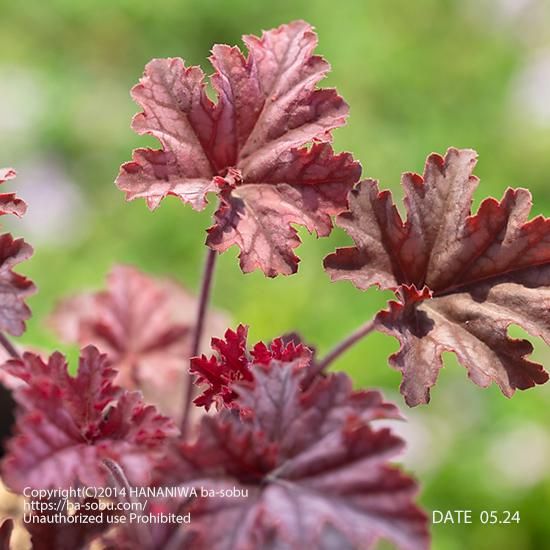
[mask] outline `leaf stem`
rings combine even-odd
[[[202,279],[197,315],[191,351],[191,357],[198,355],[203,332],[207,309],[210,297],[211,289],[216,262],[218,253],[214,250],[208,248]],[[191,408],[195,386],[193,382],[194,376],[189,373],[188,384],[185,390],[184,402],[181,423],[181,434],[184,438],[188,427]]]
[[[125,494],[124,501],[130,504],[130,510],[134,511],[141,510],[141,515],[143,515],[143,509],[137,505],[137,501],[132,495],[132,487],[121,465],[116,461],[106,457],[103,461],[104,467],[108,470],[119,489],[123,489]],[[153,548],[153,541],[150,531],[145,525],[138,521],[138,526],[136,530],[136,534],[140,540],[142,548]],[[119,501],[122,495],[118,492],[117,496]],[[129,511],[126,511],[126,515],[130,515]]]
[[[0,332],[0,344],[8,353],[13,359],[20,359],[21,357],[20,353],[18,351],[11,342],[5,335],[3,332]]]
[[[121,466],[114,460],[107,458],[103,460],[103,463],[109,471],[113,477],[118,486],[126,491],[127,498],[131,498],[131,486]]]
[[[355,344],[376,329],[376,320],[370,320],[359,327],[340,342],[322,359],[317,363],[315,371],[317,375],[328,368],[328,366]]]

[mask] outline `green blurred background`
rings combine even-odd
[[[153,274],[171,274],[189,288],[196,290],[204,251],[203,242],[211,211],[197,213],[170,198],[154,213],[148,212],[142,200],[127,204],[113,184],[120,163],[129,159],[131,148],[153,143],[130,132],[129,121],[137,109],[127,94],[151,57],[180,56],[211,71],[205,60],[213,43],[240,44],[241,33],[256,33],[299,17],[315,25],[320,37],[320,51],[334,66],[327,83],[336,86],[352,107],[349,124],[335,133],[335,148],[352,151],[363,164],[364,174],[379,179],[400,198],[399,179],[401,171],[421,171],[427,154],[452,146],[476,148],[480,155],[477,173],[482,179],[476,202],[488,194],[500,197],[508,185],[530,187],[535,199],[534,214],[550,215],[550,4],[545,0],[338,0],[282,0],[267,3],[249,0],[61,0],[16,2],[0,0],[0,165],[17,167],[20,193],[29,203],[29,217],[11,228],[35,245],[35,257],[19,270],[35,279],[40,292],[30,301],[34,314],[22,343],[51,350],[59,345],[43,321],[59,298],[78,290],[101,287],[111,264],[129,262]],[[410,443],[402,462],[422,483],[421,503],[429,510],[467,509],[521,512],[519,525],[434,526],[433,537],[435,549],[550,549],[550,385],[518,394],[509,401],[493,387],[482,391],[467,380],[465,370],[449,355],[428,407],[405,411],[409,421],[395,427]],[[229,311],[234,321],[250,324],[252,340],[271,337],[294,328],[323,353],[347,333],[379,310],[392,295],[375,291],[360,293],[347,283],[331,284],[321,268],[322,257],[349,239],[338,229],[329,239],[317,240],[304,232],[299,273],[291,278],[266,279],[259,273],[243,276],[238,269],[235,250],[222,255],[213,298],[215,306]],[[393,339],[377,334],[360,343],[334,366],[351,372],[357,386],[382,387],[387,396],[404,406],[397,390],[401,376],[387,366],[387,356],[398,347]],[[549,365],[550,353],[536,341],[536,358]]]

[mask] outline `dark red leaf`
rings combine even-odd
[[[242,381],[232,385],[238,407],[250,412],[243,416],[226,409],[214,417],[204,417],[196,443],[180,443],[171,461],[162,471],[167,485],[180,484],[216,491],[238,489],[242,496],[223,497],[216,493],[204,498],[199,495],[187,503],[185,510],[191,512],[192,523],[185,528],[185,543],[198,550],[229,548],[371,548],[379,538],[389,539],[402,549],[428,548],[427,518],[413,502],[417,489],[413,480],[387,462],[403,448],[403,442],[387,429],[375,429],[370,423],[377,418],[400,418],[397,408],[384,402],[378,392],[368,391],[354,392],[349,378],[343,372],[316,379],[304,390],[303,379],[308,370],[296,365],[296,361],[286,362],[272,349],[269,363],[264,348],[258,353],[265,361],[253,364],[253,381]]]
[[[61,520],[58,515],[67,516],[67,503],[60,499],[52,498],[42,502],[46,505],[53,506],[52,509],[32,513],[31,521],[23,523],[31,536],[32,550],[83,550],[89,548],[89,543],[106,530],[113,524],[114,513],[108,509],[99,511],[97,507],[99,503],[98,499],[90,498],[71,502],[71,507],[75,512],[70,522]]]
[[[112,384],[116,372],[109,366],[106,356],[101,354],[92,345],[82,350],[77,376],[72,378],[68,373],[66,361],[60,353],[54,353],[46,363],[37,355],[25,353],[22,360],[11,360],[3,366],[9,373],[27,383],[14,395],[21,408],[18,414],[15,436],[8,443],[7,454],[2,463],[2,478],[12,490],[21,492],[24,487],[43,488],[66,488],[78,481],[88,485],[98,486],[104,483],[106,474],[101,462],[105,458],[111,458],[121,464],[129,478],[137,483],[144,482],[156,457],[157,450],[164,439],[177,433],[172,421],[158,413],[154,407],[145,405],[139,393],[124,392]]]
[[[373,285],[397,290],[399,301],[391,303],[389,311],[381,312],[377,319],[381,330],[398,337],[402,349],[391,357],[392,364],[403,372],[402,392],[409,406],[429,402],[429,388],[434,385],[442,365],[441,353],[453,350],[475,384],[485,387],[494,381],[509,398],[516,389],[524,389],[547,382],[548,375],[541,366],[528,360],[533,347],[528,341],[511,339],[506,332],[513,323],[550,343],[550,221],[540,216],[528,222],[532,195],[525,189],[508,189],[500,203],[491,197],[482,202],[476,215],[471,213],[472,195],[479,181],[472,173],[477,157],[475,151],[450,148],[445,157],[434,154],[427,159],[424,175],[404,173],[402,182],[405,192],[407,219],[403,222],[388,191],[379,192],[377,182],[365,179],[351,194],[350,211],[338,216],[338,224],[350,234],[357,246],[339,249],[325,259],[325,267],[333,280],[347,279],[363,290]]]
[[[292,251],[301,243],[292,224],[302,225],[321,236],[327,236],[332,228],[330,216],[344,210],[347,204],[347,193],[360,174],[360,167],[347,152],[336,156],[328,143],[333,129],[345,123],[349,108],[334,89],[315,89],[329,70],[329,64],[322,58],[313,54],[318,39],[309,24],[297,21],[263,33],[262,38],[246,35],[243,39],[248,49],[247,58],[235,47],[215,45],[210,59],[215,70],[210,82],[217,96],[217,102],[211,102],[206,93],[205,75],[199,67],[186,67],[181,59],[156,59],[149,63],[140,82],[132,91],[133,98],[144,109],[132,121],[136,133],[153,135],[163,145],[161,150],[139,149],[134,152],[132,161],[122,166],[116,183],[129,200],[143,196],[151,209],[156,208],[166,195],[175,195],[198,210],[205,208],[207,192],[218,192],[221,203],[215,215],[215,225],[209,229],[207,243],[212,249],[222,252],[234,244],[240,247],[240,266],[246,273],[260,267],[267,276],[295,273],[299,261]]]
[[[130,266],[115,266],[107,277],[107,289],[99,292],[81,294],[65,300],[60,304],[50,319],[52,326],[64,340],[82,345],[93,344],[108,355],[114,368],[118,370],[117,383],[129,389],[140,389],[144,394],[146,401],[156,404],[163,413],[177,415],[181,407],[183,385],[188,382],[186,373],[191,352],[192,336],[198,301],[174,281],[166,279],[155,279]],[[217,312],[212,312],[208,315],[204,333],[207,338],[222,331],[227,322],[225,316]]]

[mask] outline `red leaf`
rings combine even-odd
[[[0,215],[13,214],[19,217],[23,216],[25,214],[27,207],[26,203],[21,199],[17,197],[14,193],[0,193]],[[12,169],[8,168],[0,169],[0,184],[1,184],[8,180],[14,179],[17,173]]]
[[[150,134],[162,143],[162,150],[139,149],[134,152],[132,161],[123,165],[116,183],[129,200],[143,196],[151,209],[155,209],[166,195],[175,195],[198,210],[205,208],[207,192],[219,192],[221,203],[215,215],[215,225],[209,229],[207,243],[213,249],[221,252],[235,244],[240,247],[240,266],[246,273],[260,267],[267,276],[295,273],[299,261],[292,251],[301,242],[292,224],[302,225],[321,236],[327,236],[332,228],[330,216],[344,210],[347,204],[347,193],[360,174],[360,167],[347,152],[336,156],[328,144],[333,129],[345,123],[349,108],[334,89],[316,89],[316,85],[328,73],[329,65],[324,59],[312,54],[318,41],[311,27],[301,20],[263,33],[262,38],[246,35],[243,39],[248,49],[247,58],[235,47],[215,45],[210,59],[216,71],[210,81],[217,95],[216,104],[207,97],[204,72],[198,67],[186,67],[181,59],[156,59],[149,63],[140,82],[132,91],[133,97],[144,110],[133,119],[133,128],[139,134]],[[309,149],[303,147],[313,142]]]
[[[42,502],[54,508],[32,513],[30,522],[24,522],[25,527],[31,536],[32,550],[76,550],[89,548],[89,543],[113,524],[114,513],[109,509],[98,511],[99,500],[92,498],[88,498],[78,501],[71,501],[71,509],[75,511],[70,520],[61,520],[59,516],[68,517],[66,500],[51,498]]]
[[[204,417],[196,443],[181,443],[172,459],[173,463],[163,468],[166,483],[200,487],[215,491],[237,489],[242,496],[220,497],[219,493],[192,499],[184,510],[192,512],[185,542],[195,549],[248,548],[371,548],[379,538],[387,538],[403,549],[428,548],[427,518],[413,502],[417,487],[413,480],[387,463],[403,448],[403,442],[387,429],[373,429],[371,421],[380,418],[400,418],[397,408],[382,401],[380,393],[371,391],[354,392],[349,378],[343,372],[316,379],[304,390],[303,377],[308,371],[274,357],[268,364],[254,364],[253,381],[234,384],[238,408],[251,411],[243,417],[225,409],[215,417]]]
[[[107,278],[107,290],[94,293],[82,294],[63,301],[56,310],[50,320],[56,331],[64,340],[82,345],[93,344],[106,353],[119,373],[117,383],[129,389],[140,389],[148,402],[157,404],[164,413],[176,415],[181,408],[183,384],[188,382],[186,373],[191,352],[191,341],[198,301],[174,281],[166,279],[154,279],[129,266],[115,266]],[[215,312],[208,315],[205,331],[207,337],[222,330],[227,320],[222,314]]]
[[[525,189],[508,189],[500,203],[491,197],[482,202],[477,214],[471,215],[472,195],[479,181],[472,173],[477,157],[475,151],[450,148],[444,158],[435,154],[428,157],[423,177],[408,173],[403,175],[407,220],[403,222],[388,191],[379,192],[377,182],[365,179],[351,194],[350,211],[338,217],[338,224],[350,234],[357,246],[339,249],[325,259],[325,267],[333,280],[348,279],[362,290],[374,285],[397,290],[399,302],[392,302],[389,311],[381,312],[377,318],[380,330],[398,337],[402,349],[391,357],[391,363],[403,373],[402,393],[410,406],[429,402],[429,388],[434,385],[442,365],[441,352],[453,350],[475,384],[485,387],[494,381],[509,398],[516,389],[524,389],[547,382],[548,375],[539,364],[528,361],[533,346],[526,340],[508,338],[507,329],[512,324],[518,324],[534,336],[540,336],[550,344],[550,220],[540,217],[528,221],[532,195]]]
[[[207,411],[214,402],[219,409],[224,405],[230,405],[236,396],[230,387],[233,382],[239,380],[252,380],[249,368],[249,361],[246,355],[246,339],[248,328],[240,324],[235,332],[229,329],[225,332],[225,341],[217,338],[212,338],[212,347],[219,355],[208,358],[204,355],[191,359],[190,373],[198,375],[196,383],[201,384],[206,383],[209,387],[198,397],[193,401],[198,406],[204,406]]]
[[[268,347],[261,342],[255,345],[249,355],[246,348],[247,327],[239,325],[236,332],[228,329],[225,334],[225,340],[213,338],[211,345],[216,354],[208,359],[205,355],[191,359],[191,373],[198,375],[196,382],[200,384],[206,384],[210,386],[194,401],[196,405],[203,406],[208,410],[212,404],[216,404],[218,409],[224,406],[232,407],[236,406],[234,401],[237,396],[233,388],[234,383],[241,381],[250,381],[254,380],[253,369],[254,365],[270,365],[276,363],[292,363],[298,368],[306,367],[311,358],[311,351],[301,344],[296,344],[291,341],[285,344],[281,338],[275,339]]]
[[[107,477],[101,461],[110,457],[120,463],[129,477],[137,483],[143,481],[156,457],[156,450],[164,439],[177,432],[172,421],[158,413],[154,407],[145,405],[138,393],[125,392],[112,384],[115,372],[109,365],[105,355],[101,355],[96,348],[90,346],[82,350],[77,377],[71,377],[68,373],[66,361],[60,353],[54,353],[46,363],[37,355],[25,353],[22,360],[11,360],[3,366],[12,375],[24,380],[27,384],[14,394],[21,408],[18,414],[15,436],[8,442],[7,455],[2,464],[2,477],[10,489],[21,492],[24,487],[45,488],[51,487],[62,488],[71,486],[78,480],[87,485],[100,486]]]

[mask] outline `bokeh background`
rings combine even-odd
[[[335,134],[335,149],[352,151],[363,164],[364,174],[379,179],[400,198],[399,180],[401,171],[421,171],[427,154],[452,146],[476,148],[480,155],[478,201],[490,194],[500,198],[507,186],[528,186],[534,195],[534,214],[550,215],[550,3],[545,0],[338,0],[280,0],[268,3],[250,0],[27,0],[23,2],[0,0],[0,165],[18,168],[17,190],[29,203],[29,215],[10,229],[32,242],[37,252],[20,270],[35,279],[40,292],[30,300],[34,315],[20,343],[49,350],[59,347],[75,357],[75,350],[59,344],[44,322],[58,298],[82,289],[99,288],[113,263],[131,263],[150,273],[174,276],[188,288],[197,289],[211,209],[199,214],[171,198],[152,214],[141,200],[128,204],[113,184],[120,163],[129,159],[131,148],[154,143],[131,133],[128,123],[137,109],[128,94],[150,57],[177,56],[212,71],[206,60],[213,42],[240,44],[241,33],[256,33],[299,17],[315,25],[320,37],[320,51],[334,66],[326,84],[336,86],[352,107],[350,122]],[[433,527],[434,549],[549,549],[550,542],[550,385],[518,394],[509,401],[495,388],[479,389],[467,380],[466,373],[449,354],[429,406],[405,411],[409,421],[396,426],[409,443],[402,462],[422,483],[421,501],[427,509],[470,509],[520,512],[520,524],[485,526],[480,524]],[[330,238],[318,240],[304,232],[299,274],[270,281],[258,273],[241,275],[234,250],[221,256],[212,303],[229,312],[234,321],[250,324],[252,341],[296,329],[322,353],[383,306],[392,295],[374,290],[362,294],[347,283],[330,283],[321,266],[323,256],[349,240],[337,229]],[[397,390],[401,376],[387,366],[387,356],[398,347],[393,339],[376,333],[358,345],[334,366],[349,371],[358,387],[378,387],[404,407]],[[550,353],[536,340],[536,358],[550,366]]]

